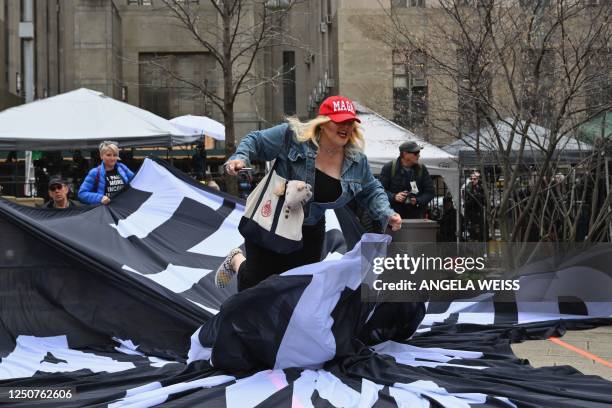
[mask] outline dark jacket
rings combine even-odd
[[[479,181],[475,186],[473,183],[469,182],[465,189],[465,208],[467,212],[481,213],[485,206],[485,197],[484,190],[481,183]]]
[[[104,196],[106,181],[106,171],[103,163],[98,166],[91,169],[80,187],[78,194],[78,197],[81,202],[87,204],[99,204]],[[127,186],[134,176],[134,174],[128,167],[121,163],[117,163],[116,166],[117,172]]]
[[[205,149],[198,148],[192,156],[192,162],[195,175],[197,180],[203,180],[206,174],[207,160],[207,153]]]
[[[68,208],[71,208],[76,207],[81,205],[80,203],[70,199],[68,199]],[[42,205],[42,208],[55,208],[54,206],[54,202],[53,200],[49,200]]]
[[[380,177],[380,181],[386,191],[391,207],[405,219],[413,219],[424,218],[427,204],[432,200],[435,194],[432,180],[425,165],[421,164],[417,164],[410,168],[404,168],[399,158],[395,161],[396,172],[392,175],[393,161],[389,162],[383,166]],[[396,202],[394,196],[398,193],[404,191],[412,192],[410,181],[415,181],[419,191],[415,195],[418,204],[416,205]]]

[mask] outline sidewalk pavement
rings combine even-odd
[[[561,339],[561,345],[549,340],[529,341],[518,344],[513,344],[512,348],[517,357],[527,359],[533,367],[564,365],[570,365],[584,374],[591,375],[597,375],[608,380],[612,381],[612,326],[605,326],[590,330],[567,331]],[[597,361],[581,354],[580,350],[598,357],[604,361]],[[572,349],[572,346],[581,350]]]

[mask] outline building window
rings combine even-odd
[[[211,116],[213,112],[209,101],[203,94],[203,89],[215,93],[215,60],[206,53],[164,53],[160,54],[148,53],[139,53],[139,106],[167,119],[187,114]],[[197,86],[192,86],[188,84],[197,84]]]
[[[531,10],[535,10],[546,7],[550,7],[550,0],[520,0],[519,3],[523,9]]]
[[[612,54],[611,50],[604,48],[595,51],[592,55],[586,70],[585,90],[587,114],[590,116],[599,114],[612,104]]]
[[[264,4],[265,7],[269,9],[275,10],[286,9],[290,7],[291,3],[289,0],[267,0]]]
[[[394,109],[394,118],[395,122],[405,127],[412,129],[426,125],[428,108],[428,87],[426,73],[426,56],[423,52],[415,51],[407,54],[405,51],[395,51],[393,54],[393,87]]]
[[[458,123],[459,133],[463,135],[471,133],[481,127],[485,118],[489,111],[489,105],[491,101],[491,75],[483,68],[483,62],[478,58],[483,54],[477,53],[472,53],[460,48],[457,52],[457,91],[458,113]]]
[[[526,49],[523,54],[523,75],[522,106],[523,114],[531,119],[540,126],[549,127],[552,119],[553,106],[554,68],[554,54],[552,50],[548,49]]]
[[[493,1],[495,0],[461,0],[456,3],[459,5],[475,7],[486,7],[493,6]]]
[[[283,110],[285,115],[295,115],[296,111],[296,85],[295,62],[295,51],[283,51],[283,72],[282,76],[283,86],[282,85],[283,93]]]
[[[391,7],[394,8],[419,7],[424,7],[425,5],[425,0],[391,0]]]
[[[152,5],[152,1],[150,0],[128,0],[128,5],[148,6]]]

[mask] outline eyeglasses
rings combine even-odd
[[[415,156],[419,156],[420,155],[420,151],[416,151],[418,152],[412,152]]]
[[[60,190],[64,187],[62,186],[64,185],[58,184],[50,186],[49,187],[49,191],[53,192],[55,191]]]

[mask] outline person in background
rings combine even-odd
[[[205,180],[207,165],[207,154],[205,146],[204,139],[199,145],[196,150],[196,151],[192,156],[193,169],[195,174],[196,180],[200,181]]]
[[[80,185],[85,178],[89,170],[88,162],[83,155],[81,150],[74,150],[72,157],[72,163],[71,170],[74,177],[74,181],[75,185]]]
[[[397,159],[389,162],[383,166],[380,176],[380,181],[386,192],[392,208],[401,215],[402,219],[413,219],[424,218],[427,205],[433,198],[435,193],[434,191],[433,182],[425,165],[418,162],[421,148],[416,142],[409,141],[403,143],[399,146],[400,154]]]
[[[118,162],[119,158],[119,150],[117,144],[111,141],[103,141],[99,147],[99,152],[102,163],[98,166],[91,169],[80,187],[78,195],[79,200],[86,204],[102,204],[106,205],[111,202],[111,198],[125,188],[135,175],[128,167],[123,164]]]
[[[9,163],[17,162],[17,151],[9,151],[6,157],[5,163]]]
[[[470,179],[465,188],[465,214],[468,225],[468,229],[470,240],[481,242],[485,239],[485,226],[484,217],[486,208],[485,207],[485,194],[484,189],[480,180],[480,172],[475,171],[471,174]]]
[[[343,207],[354,198],[378,220],[384,228],[388,225],[394,230],[401,229],[401,218],[390,206],[383,188],[373,176],[366,157],[362,152],[364,140],[352,101],[342,96],[332,96],[322,102],[317,117],[305,123],[295,118],[288,118],[288,122],[265,130],[252,132],[243,138],[235,153],[226,164],[226,171],[231,175],[237,175],[240,170],[249,166],[252,160],[279,161],[279,176],[294,181],[302,181],[313,187],[313,193],[304,206],[305,217],[302,226],[303,248],[292,253],[282,254],[263,247],[245,237],[246,259],[239,248],[232,250],[215,274],[215,284],[224,288],[234,276],[238,274],[238,290],[241,291],[253,286],[272,275],[281,273],[299,266],[320,261],[325,233],[325,210]],[[286,134],[290,135],[290,142],[286,141]]]
[[[50,200],[43,204],[42,208],[49,208],[64,209],[79,206],[79,203],[68,198],[70,190],[69,184],[59,176],[55,176],[50,178],[48,185],[48,192]]]
[[[207,174],[204,179],[203,181],[199,181],[203,184],[211,188],[216,190],[221,191],[221,189],[220,187],[215,181],[210,174]]]
[[[456,222],[457,212],[453,204],[452,196],[447,193],[443,199],[443,209],[442,216],[439,222],[440,228],[439,226],[440,242],[456,242]]]

